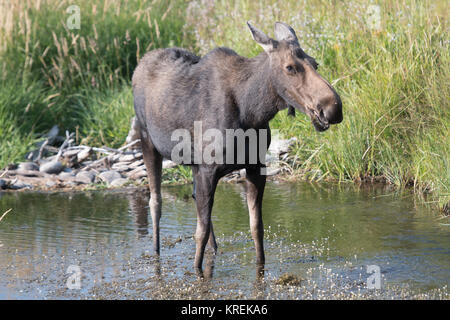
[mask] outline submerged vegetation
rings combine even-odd
[[[115,1],[101,0],[76,2],[80,9],[80,29],[68,29],[66,22],[70,14],[65,11],[73,3],[66,1],[0,1],[0,167],[21,159],[34,141],[55,124],[77,132],[78,139],[84,139],[91,144],[118,146],[124,141],[133,111],[130,78],[138,60],[148,50],[160,47],[182,46],[202,55],[217,46],[228,46],[244,56],[253,56],[262,51],[252,40],[244,22],[248,20],[272,36],[274,21],[284,21],[294,26],[302,47],[319,62],[319,72],[334,85],[343,100],[344,122],[323,133],[316,133],[305,116],[298,113],[296,118],[287,117],[286,112],[280,112],[270,125],[288,137],[298,137],[298,143],[293,152],[292,172],[295,177],[316,180],[358,181],[376,178],[400,187],[412,186],[418,195],[428,195],[424,200],[443,208],[450,200],[450,173],[448,164],[450,139],[449,46],[447,19],[448,5],[445,0],[431,1],[375,1],[371,4],[361,0],[343,1],[312,0],[308,1],[239,0],[231,1],[166,1],[160,0]],[[181,171],[179,175],[184,179],[190,172]]]

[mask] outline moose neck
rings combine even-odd
[[[266,53],[262,53],[256,57],[249,59],[245,59],[245,63],[239,70],[241,80],[240,84],[235,92],[236,97],[236,101],[240,110],[240,119],[243,126],[247,128],[263,128],[268,126],[268,122],[274,117],[279,110],[283,108],[284,104],[274,88],[270,74],[270,64],[269,59]]]

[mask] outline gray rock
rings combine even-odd
[[[33,177],[40,176],[40,172],[38,171],[25,170],[21,169],[17,169],[16,172],[17,175],[25,176],[29,177]]]
[[[20,180],[16,180],[14,183],[9,186],[10,189],[17,190],[27,188],[32,189],[32,186],[23,182]]]
[[[133,169],[138,167],[144,164],[143,160],[138,160],[134,162],[129,165],[129,167]]]
[[[166,160],[168,159],[164,160],[163,161],[163,169],[173,168],[177,166],[178,164],[170,160]]]
[[[0,190],[5,189],[6,189],[7,185],[7,181],[3,179],[0,179]]]
[[[128,178],[135,180],[140,178],[147,177],[147,174],[145,170],[142,170],[134,172],[128,176],[130,177]]]
[[[281,172],[281,168],[273,168],[267,167],[265,173],[266,176],[272,176],[277,174]]]
[[[136,154],[125,154],[121,156],[120,156],[118,160],[120,162],[130,162],[135,160],[139,158],[137,156],[138,154],[134,155]],[[142,158],[142,153],[141,156]]]
[[[128,171],[130,169],[128,165],[121,163],[117,163],[115,164],[111,167],[111,168],[116,171],[121,172]]]
[[[63,164],[61,162],[57,161],[51,161],[41,165],[39,171],[42,172],[50,174],[59,174],[64,168]]]
[[[112,187],[121,187],[128,183],[130,181],[127,179],[123,178],[119,178],[114,180],[110,183],[111,188]]]
[[[33,162],[23,162],[18,165],[18,170],[36,171],[38,171],[40,166]]]
[[[92,171],[80,171],[75,177],[75,181],[79,183],[89,184],[94,182],[95,177],[95,173]]]
[[[65,171],[61,172],[58,176],[58,178],[65,181],[74,180],[75,176],[76,175],[72,172],[68,172]]]
[[[47,181],[45,185],[47,186],[45,187],[52,188],[58,184],[54,181],[50,180],[48,181]]]
[[[290,139],[279,139],[276,136],[272,139],[268,152],[273,155],[280,155],[288,152],[290,148],[297,140],[298,139],[294,137]]]
[[[64,183],[64,186],[67,187],[76,187],[78,185],[77,182],[73,181],[68,181]]]
[[[117,179],[122,178],[122,176],[118,172],[111,170],[109,171],[105,171],[99,174],[98,176],[101,180],[105,182],[109,185],[112,182]]]
[[[131,171],[125,173],[125,175],[129,177],[130,179],[134,180],[147,176],[146,170],[144,165],[143,165],[136,168]]]
[[[278,160],[278,156],[275,156],[270,154],[266,154],[266,164],[269,165],[273,163],[278,163],[279,159]]]

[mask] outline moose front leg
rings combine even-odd
[[[266,176],[261,174],[261,168],[246,170],[247,184],[247,201],[249,212],[251,233],[254,241],[256,252],[256,263],[261,266],[265,263],[264,248],[263,243],[264,231],[262,217],[262,201],[266,180]]]
[[[196,185],[195,196],[197,208],[197,226],[195,234],[196,250],[194,266],[201,275],[202,264],[204,255],[205,247],[210,238],[210,234],[212,230],[211,221],[211,213],[213,205],[215,189],[216,189],[217,183],[216,174],[207,170],[202,170],[197,168],[193,171]]]

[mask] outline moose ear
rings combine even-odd
[[[274,43],[275,41],[269,37],[263,32],[251,25],[249,21],[247,21],[247,24],[251,32],[253,39],[267,52],[268,52],[274,48]]]
[[[281,22],[276,22],[275,25],[275,38],[279,41],[285,40],[288,41],[293,41],[298,43],[298,40],[296,35],[295,32],[292,27],[291,27],[285,23]]]

